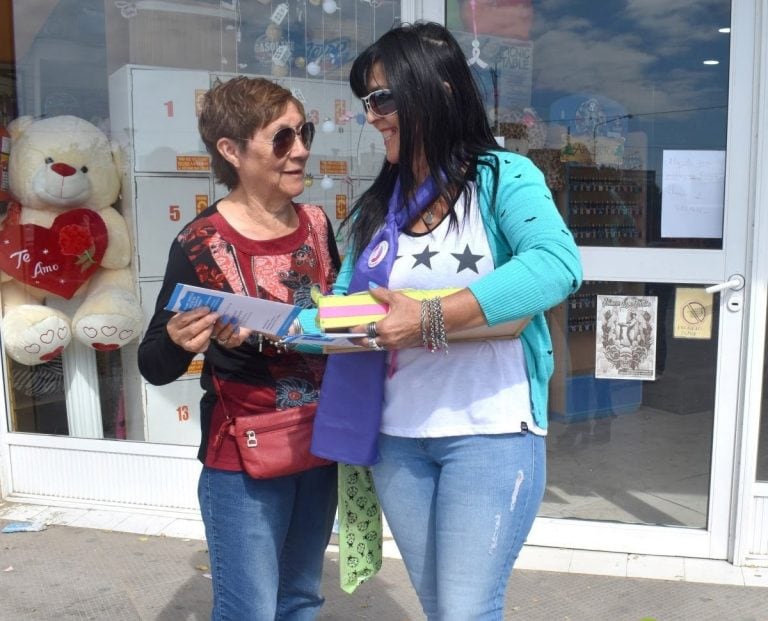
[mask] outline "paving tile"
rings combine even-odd
[[[724,561],[715,561],[707,559],[689,559],[684,559],[685,571],[685,580],[690,582],[705,583],[728,585],[744,585],[744,577],[740,567],[736,567]]]
[[[139,514],[127,515],[127,517],[116,525],[112,530],[121,532],[148,535],[160,535],[174,520],[174,518],[159,516],[154,516]]]
[[[744,579],[744,584],[747,586],[768,587],[768,567],[745,567],[741,567],[742,575]]]
[[[53,507],[46,507],[34,517],[35,521],[41,521],[47,524],[65,525],[70,525],[75,521],[88,513],[88,509],[61,508]]]
[[[540,546],[524,546],[515,565],[515,569],[523,569],[547,571],[558,571],[567,572],[570,568],[573,556],[573,550],[561,548],[551,548]]]
[[[202,521],[198,520],[174,519],[168,526],[164,528],[160,534],[164,536],[187,539],[205,541],[205,530]]]
[[[388,558],[401,559],[402,557],[398,548],[393,539],[384,539],[382,549],[382,553],[383,557]]]
[[[676,557],[665,557],[649,556],[630,554],[627,560],[627,577],[645,578],[682,581],[685,577],[685,565],[682,558]]]
[[[72,522],[70,526],[108,530],[114,530],[116,526],[130,517],[131,513],[118,511],[102,510],[92,509]]]
[[[574,550],[569,570],[570,573],[581,573],[622,577],[626,576],[627,566],[627,554],[594,551]]]
[[[12,521],[30,521],[34,520],[36,516],[44,512],[48,508],[44,505],[24,504],[16,504],[14,503],[0,508],[0,519]]]

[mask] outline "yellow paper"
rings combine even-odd
[[[385,318],[387,311],[387,306],[375,300],[368,292],[361,292],[343,296],[319,296],[317,300],[319,326],[323,331],[355,327]],[[490,326],[484,326],[448,333],[448,341],[473,340],[483,340],[491,338],[517,338],[530,321],[529,317]],[[424,290],[405,289],[397,291],[417,300],[422,300],[437,297],[444,297],[458,291],[457,287],[444,289]],[[329,309],[336,311],[332,317],[324,316],[324,312]],[[361,307],[370,307],[365,313],[361,313]]]
[[[323,330],[338,328],[347,328],[382,319],[387,314],[387,307],[373,298],[368,292],[360,292],[344,296],[320,296],[316,301],[318,308],[318,326]],[[459,290],[455,288],[424,290],[404,289],[398,291],[410,297],[419,300],[437,297],[444,297]],[[332,317],[324,316],[324,311],[330,309],[336,311]],[[355,307],[370,306],[369,311],[361,312]],[[340,312],[347,308],[350,313]]]

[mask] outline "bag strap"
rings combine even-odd
[[[213,447],[217,454],[221,447],[222,441],[225,436],[229,434],[230,429],[234,423],[234,420],[231,416],[224,400],[221,384],[219,379],[215,373],[215,369],[211,368],[211,376],[217,396],[217,402],[221,404],[222,409],[225,415],[225,419],[217,431],[213,441]]]
[[[211,375],[216,393],[227,420],[231,420],[232,418],[230,415],[223,398],[222,387],[219,379],[215,373],[215,369],[211,366]]]
[[[320,274],[320,284],[323,294],[327,294],[329,290],[328,287],[328,277],[323,254],[321,251],[321,247],[318,235],[313,223],[310,215],[307,213],[308,225],[313,242],[316,254],[318,258]]]

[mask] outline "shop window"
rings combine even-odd
[[[766,339],[764,351],[762,390],[760,430],[756,474],[757,480],[764,481],[768,481],[768,328],[766,331]]]
[[[447,22],[464,49],[481,88],[490,121],[508,148],[528,155],[543,170],[562,213],[581,246],[609,246],[691,248],[722,248],[722,241],[730,34],[730,1],[720,0],[703,7],[692,2],[676,11],[651,3],[545,2],[535,1],[447,0]],[[684,41],[674,34],[680,27],[696,35]]]
[[[213,82],[241,74],[268,77],[293,90],[318,128],[300,201],[321,204],[336,227],[345,217],[355,197],[371,182],[385,158],[380,136],[366,124],[362,107],[348,88],[348,70],[357,53],[400,20],[400,0],[302,1],[178,0],[170,2],[139,2],[106,0],[45,0],[33,3],[19,1],[2,4],[0,36],[0,126],[5,130],[14,120],[16,129],[70,117],[89,123],[89,131],[100,132],[113,148],[115,166],[120,166],[121,186],[111,204],[123,217],[132,240],[129,291],[135,296],[140,319],[136,330],[109,324],[80,327],[81,335],[93,329],[105,343],[98,351],[75,339],[63,339],[64,331],[78,332],[71,320],[87,293],[37,287],[42,296],[26,300],[3,289],[3,322],[25,301],[49,310],[53,326],[14,329],[15,342],[4,333],[5,378],[10,431],[196,445],[200,435],[198,416],[200,360],[193,361],[185,375],[166,387],[147,386],[139,376],[135,360],[138,339],[153,310],[171,240],[181,227],[225,192],[214,183],[197,129],[197,101]],[[41,242],[38,230],[32,235],[19,220],[14,230],[32,262],[46,263]],[[97,230],[84,230],[93,247],[78,249],[72,260],[78,268],[90,264],[92,251],[98,253]],[[18,212],[4,186],[0,201],[7,227]],[[40,125],[42,137],[55,142],[55,132],[50,125]],[[22,313],[16,326],[32,321],[34,313]],[[29,285],[23,274],[11,274],[18,284]]]
[[[555,372],[550,385],[550,414],[547,492],[539,515],[638,524],[670,525],[706,528],[714,415],[719,306],[717,295],[708,294],[698,285],[627,282],[585,281],[580,290],[547,314],[554,344]],[[689,312],[696,312],[695,322],[688,322]]]

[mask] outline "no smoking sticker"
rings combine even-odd
[[[682,317],[685,322],[692,325],[696,325],[705,321],[707,316],[707,311],[704,305],[697,301],[691,301],[683,306],[682,311]]]
[[[712,313],[713,295],[706,292],[704,288],[694,288],[678,287],[675,291],[674,338],[699,339],[710,339],[712,331]]]

